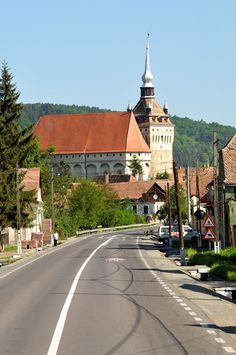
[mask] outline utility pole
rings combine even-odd
[[[169,182],[167,182],[167,209],[169,225],[169,246],[172,246],[172,242],[171,229],[171,211],[170,194],[170,189]]]
[[[199,175],[198,162],[197,160],[196,171],[196,187],[197,205],[197,231],[198,231],[200,235],[200,239],[198,239],[198,247],[201,247],[201,219],[200,202],[200,194],[199,179]]]
[[[22,252],[21,235],[21,217],[20,198],[20,193],[19,174],[19,168],[17,163],[16,168],[16,198],[17,216],[17,246],[18,256],[21,256]]]
[[[219,208],[218,189],[218,148],[217,150],[218,141],[216,137],[216,132],[213,132],[213,172],[214,192],[214,205],[215,233],[215,243],[214,241],[215,247],[215,252],[219,252],[220,250],[219,231],[219,222],[218,224],[219,216]]]
[[[55,219],[54,202],[54,171],[52,166],[51,171],[51,221],[52,231],[52,235],[54,234],[55,224]]]
[[[189,170],[189,166],[187,166],[186,171],[187,187],[187,205],[188,221],[191,226],[192,220],[191,213],[191,209],[190,192],[190,181]]]
[[[176,201],[177,208],[178,226],[179,235],[180,249],[181,264],[182,266],[186,265],[185,255],[184,248],[183,230],[182,225],[182,217],[180,199],[179,183],[177,165],[176,167],[176,162],[173,162],[173,168],[175,185],[175,189]]]

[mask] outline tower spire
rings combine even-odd
[[[150,33],[147,33],[147,40],[146,51],[145,66],[145,70],[142,76],[142,79],[143,83],[140,89],[141,89],[141,98],[153,98],[154,96],[154,86],[152,80],[153,82],[153,76],[151,72],[150,65],[150,52],[149,39]]]
[[[144,73],[142,77],[143,84],[142,87],[154,87],[152,82],[153,78],[153,76],[151,72],[150,65],[150,52],[149,39],[150,33],[147,33],[147,39],[146,54],[145,65],[145,69]]]

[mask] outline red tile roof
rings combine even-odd
[[[222,161],[223,161],[224,179],[224,183],[228,185],[236,185],[236,132],[226,145],[221,151]]]
[[[23,179],[24,191],[28,191],[37,190],[39,187],[40,189],[40,168],[29,168],[27,169],[21,169],[21,171],[23,174]]]
[[[211,183],[213,179],[213,167],[200,167],[198,169],[200,197],[202,198],[208,191],[207,187],[209,183]],[[190,167],[189,169],[190,189],[190,196],[196,196],[197,192],[196,191],[196,168]],[[179,183],[183,186],[186,191],[187,189],[187,185],[186,170],[185,168],[181,168],[180,167],[178,177],[179,175]]]
[[[156,183],[164,190],[167,182],[167,180],[150,180],[146,181],[124,182],[116,183],[112,183],[108,185],[110,189],[116,192],[121,200],[126,198],[133,199],[138,199],[143,197],[141,196],[145,193]]]
[[[48,146],[56,146],[55,154],[91,153],[114,152],[150,152],[149,148],[144,140],[136,122],[133,112],[101,112],[103,113],[83,114],[49,115],[41,116],[32,133],[39,138],[41,150],[45,150]]]

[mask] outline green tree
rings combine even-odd
[[[156,174],[156,179],[169,179],[169,174],[165,169],[165,172],[159,173]]]
[[[182,185],[179,185],[180,197],[181,210],[182,214],[182,219],[186,219],[187,217],[187,200],[186,196],[185,191]],[[172,218],[173,220],[177,218],[177,214],[176,197],[175,187],[173,184],[170,189],[170,194],[171,212]],[[166,203],[160,210],[158,213],[158,217],[163,220],[167,217],[167,210]]]
[[[141,164],[140,161],[136,155],[134,155],[132,160],[129,166],[128,166],[132,173],[132,177],[133,175],[134,177],[138,175],[141,175],[143,173],[143,169]]]
[[[103,219],[103,215],[106,211],[115,209],[118,205],[119,201],[116,195],[108,189],[105,185],[99,186],[92,182],[87,180],[81,180],[77,187],[73,189],[71,195],[69,199],[69,209],[70,213],[77,225],[79,230],[80,229],[94,228],[100,224]]]
[[[16,88],[16,85],[12,83],[12,76],[10,73],[6,62],[4,62],[1,69],[0,88],[0,165],[0,240],[1,250],[3,246],[2,230],[9,226],[16,226],[17,213],[16,212],[16,167],[24,167],[24,164],[31,149],[35,143],[31,136],[31,127],[20,129],[19,122],[22,106],[18,101],[19,97],[19,93]],[[20,197],[21,205],[21,220],[25,225],[27,222],[27,216],[29,217],[29,206],[31,201],[34,202],[33,193],[25,193],[23,189],[22,182],[23,175],[19,174]],[[28,221],[30,224],[30,217]]]

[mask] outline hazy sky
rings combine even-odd
[[[202,119],[208,122],[217,122],[227,125],[236,126],[236,10],[236,0],[83,0],[1,0],[1,30],[0,61],[6,60],[13,75],[23,103],[47,102],[54,103],[96,106],[116,110],[126,110],[129,101],[134,107],[140,96],[141,77],[144,71],[146,36],[147,31],[151,33],[150,42],[151,68],[154,80],[156,99],[162,106],[166,100],[171,114],[189,117],[196,120]]]

